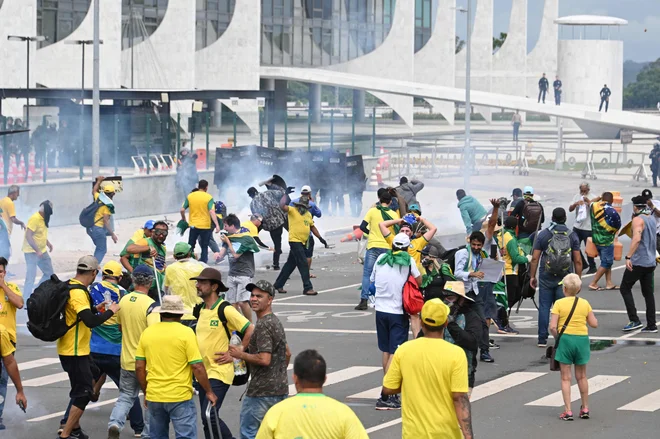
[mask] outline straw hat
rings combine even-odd
[[[177,295],[167,295],[163,297],[161,306],[158,306],[153,309],[153,313],[165,313],[183,315],[187,314],[191,314],[191,311],[186,309],[183,302],[181,297]]]
[[[466,296],[464,284],[462,281],[447,281],[443,288],[443,293],[450,293],[464,298],[472,302],[475,302],[471,297]]]

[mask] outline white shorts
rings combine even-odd
[[[234,304],[238,302],[249,302],[251,294],[251,292],[246,290],[247,285],[252,282],[252,278],[245,276],[229,276],[227,280],[227,284],[228,290],[226,293],[226,299],[230,304]]]

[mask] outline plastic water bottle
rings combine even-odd
[[[247,372],[247,367],[245,361],[241,359],[233,359],[234,373],[235,376],[245,375]],[[233,331],[230,341],[230,345],[237,346],[243,345],[242,344],[241,340],[236,331]]]
[[[112,298],[111,292],[110,291],[106,291],[103,293],[104,299],[104,301],[106,305],[109,305],[113,303]]]

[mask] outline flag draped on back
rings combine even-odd
[[[241,254],[246,252],[250,252],[255,253],[259,252],[260,250],[254,239],[250,234],[250,232],[246,227],[241,227],[236,233],[228,236],[228,238],[232,244],[236,253]]]
[[[590,211],[592,226],[592,239],[594,244],[600,246],[611,246],[614,241],[616,234],[621,227],[621,219],[619,214],[610,204],[603,202],[592,203]]]

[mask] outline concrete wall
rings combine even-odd
[[[527,64],[528,77],[527,82],[527,96],[536,99],[538,96],[538,82],[545,71],[551,86],[557,70],[558,25],[553,22],[558,18],[559,10],[559,0],[545,0],[543,16],[538,40],[534,48],[528,55]],[[554,102],[552,95],[552,88],[550,88],[551,97],[549,102]]]
[[[623,42],[610,40],[560,40],[559,45],[559,75],[563,82],[563,100],[568,103],[591,106],[596,112],[600,103],[599,92],[605,83],[612,91],[609,106],[610,110],[622,110],[623,78]]]
[[[7,41],[7,35],[36,35],[36,0],[4,0],[0,9],[0,58],[1,62],[0,73],[0,87],[12,88],[17,87],[25,87],[27,78],[26,77],[27,64],[25,59],[26,53],[26,43]],[[23,108],[25,100],[10,99],[2,101],[2,115],[23,118]],[[31,53],[37,52],[36,43],[32,43]],[[31,75],[31,86],[35,86],[34,75]]]
[[[493,59],[492,92],[497,93],[519,96],[526,96],[527,58],[527,31],[528,27],[527,12],[528,0],[513,0],[509,24],[508,35],[502,47],[494,54]]]
[[[82,48],[78,45],[67,45],[64,41],[83,40],[93,40],[93,16],[94,2],[99,0],[93,0],[85,17],[79,27],[63,40],[47,46],[37,51],[32,66],[35,81],[49,88],[77,88],[81,86],[82,60]],[[100,3],[100,39],[104,41],[100,46],[100,88],[116,88],[120,87],[121,69],[121,2],[109,2],[105,1]],[[92,88],[93,82],[93,45],[88,45],[85,49],[85,88]],[[52,69],[52,65],[57,65],[58,69]]]
[[[124,177],[123,182],[123,191],[115,196],[116,219],[154,215],[160,215],[177,211],[181,207],[182,199],[178,196],[179,192],[175,185],[175,173]],[[25,221],[27,217],[36,211],[40,203],[46,200],[52,201],[54,206],[54,213],[51,220],[51,225],[62,225],[77,224],[79,215],[82,209],[91,203],[92,198],[91,194],[92,184],[90,180],[60,182],[36,183],[20,185],[21,191],[19,199],[16,203],[19,217]],[[199,171],[199,178],[213,182],[213,171]],[[7,186],[0,186],[0,194],[5,197]]]

